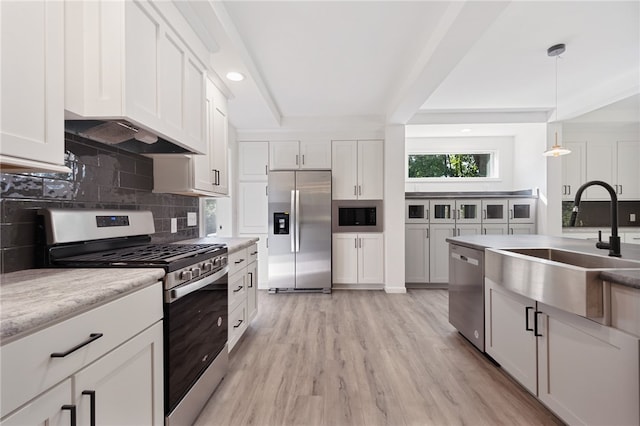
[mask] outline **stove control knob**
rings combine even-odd
[[[214,267],[217,266],[221,266],[221,259],[219,256],[218,258],[214,258],[212,264]]]
[[[192,271],[184,270],[186,271],[182,271],[180,275],[180,279],[186,280],[190,280],[193,278],[193,274]]]
[[[200,276],[201,272],[201,269],[197,267],[193,267],[191,271],[193,275],[194,278]]]
[[[206,262],[202,264],[202,268],[204,272],[208,272],[212,270],[213,268],[214,263],[212,262]]]

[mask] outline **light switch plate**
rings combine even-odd
[[[177,231],[177,218],[171,218],[171,233],[176,233]]]
[[[187,215],[187,226],[196,226],[197,224],[197,213],[193,212],[188,212]]]

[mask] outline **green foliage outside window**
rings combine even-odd
[[[204,199],[204,217],[205,235],[215,235],[217,231],[216,212],[216,199]]]
[[[486,153],[484,154],[418,154],[408,155],[408,178],[442,178],[451,177],[466,178],[489,177],[489,167],[491,154]]]

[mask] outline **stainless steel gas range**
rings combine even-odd
[[[228,360],[227,342],[228,320],[228,259],[226,246],[218,244],[151,244],[151,236],[155,231],[152,213],[148,211],[53,209],[44,209],[39,212],[43,245],[38,263],[41,267],[126,268],[163,268],[166,273],[163,281],[164,291],[164,395],[165,425],[192,424],[226,373]]]

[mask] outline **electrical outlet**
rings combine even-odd
[[[177,231],[177,218],[171,218],[171,233],[176,233]]]
[[[196,226],[197,224],[197,214],[194,212],[188,212],[187,215],[187,226]]]
[[[630,222],[635,222],[636,220],[636,215],[635,213],[631,213],[630,216]]]

